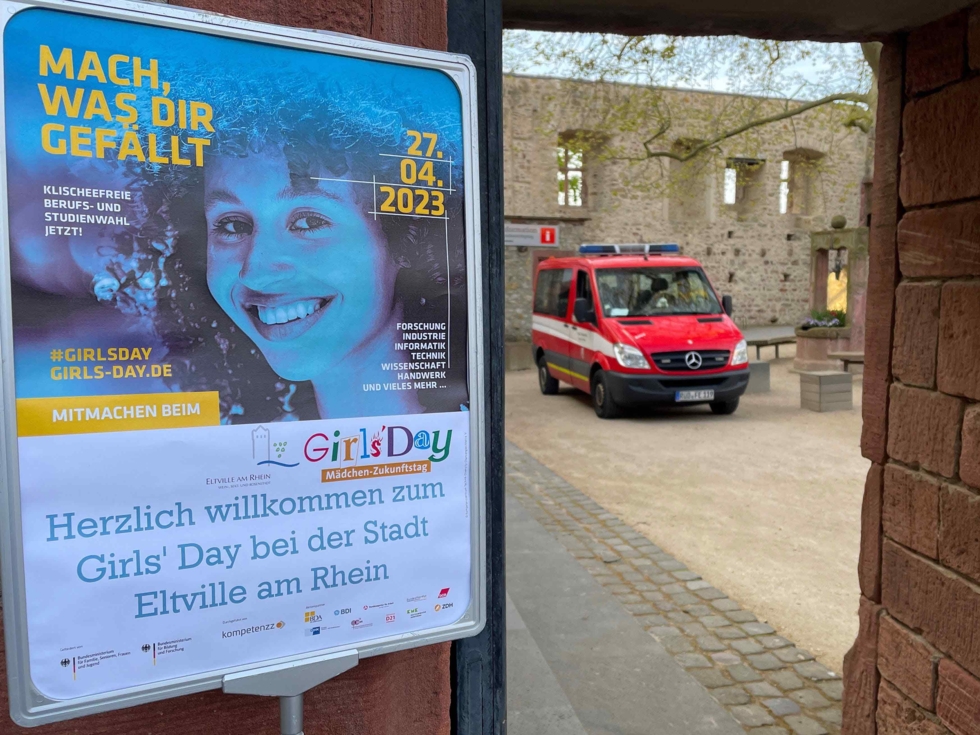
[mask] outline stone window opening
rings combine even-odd
[[[790,170],[790,160],[782,160],[780,167],[779,207],[780,214],[787,214],[789,210],[789,192]]]
[[[724,175],[724,204],[741,219],[749,217],[757,211],[764,196],[764,186],[763,171],[765,160],[747,157],[734,157],[727,160]]]
[[[780,171],[780,213],[794,215],[801,217],[812,217],[820,213],[819,178],[819,162],[825,155],[818,151],[801,148],[785,152]]]
[[[668,220],[674,223],[711,221],[713,212],[714,178],[712,171],[713,167],[709,156],[698,156],[687,161],[670,160],[669,171],[669,195]],[[686,153],[702,141],[682,139],[674,142],[673,151],[679,153]]]
[[[585,152],[585,147],[579,134],[571,132],[561,134],[557,148],[557,159],[558,205],[565,207],[582,207],[586,201],[586,192],[584,164]]]

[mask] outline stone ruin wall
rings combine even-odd
[[[832,215],[844,214],[851,225],[858,225],[861,214],[861,187],[867,171],[868,136],[856,129],[842,126],[842,113],[827,107],[764,127],[764,133],[730,140],[720,156],[705,157],[700,176],[706,191],[705,217],[691,221],[671,221],[671,210],[677,199],[659,162],[648,164],[645,173],[621,161],[585,159],[587,198],[583,207],[561,207],[557,202],[555,150],[559,129],[600,130],[598,97],[581,91],[598,85],[533,77],[504,76],[504,141],[505,217],[510,221],[558,225],[562,250],[574,250],[582,243],[677,242],[684,253],[700,260],[719,292],[733,295],[736,321],[741,325],[796,324],[809,313],[810,230],[827,228]],[[505,248],[506,338],[510,341],[530,341],[534,252]],[[815,205],[812,217],[779,213],[780,164],[785,151],[802,148],[825,152],[814,177]],[[673,139],[702,136],[716,109],[733,99],[728,95],[670,90],[663,90],[675,120],[669,134]],[[741,215],[723,202],[724,159],[746,154],[765,159],[754,194],[756,206]],[[614,144],[634,148],[635,141],[617,139]]]

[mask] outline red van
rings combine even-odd
[[[659,245],[582,245],[579,257],[551,258],[540,262],[535,279],[533,313],[533,348],[542,394],[556,394],[560,380],[591,394],[595,413],[601,418],[613,418],[626,406],[708,404],[715,414],[732,414],[750,380],[746,340],[731,319],[731,296],[719,298],[697,260],[681,256],[677,244]]]

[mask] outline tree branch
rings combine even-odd
[[[641,158],[629,157],[625,160],[639,161],[654,158],[667,158],[683,163],[689,161],[708,149],[713,147],[726,140],[735,137],[752,129],[797,116],[812,109],[837,102],[847,102],[869,104],[868,94],[842,93],[827,96],[795,107],[770,116],[753,120],[731,130],[719,134],[692,147],[685,152],[663,151],[651,150],[650,144],[665,133],[670,126],[669,120],[652,136],[642,143],[647,154]],[[855,116],[848,122],[853,126],[862,127],[862,119]]]

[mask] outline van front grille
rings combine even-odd
[[[652,353],[652,357],[656,366],[661,370],[675,372],[697,372],[722,368],[727,366],[730,356],[730,351],[724,350],[694,350],[688,351]],[[692,355],[696,354],[697,358],[691,358]]]

